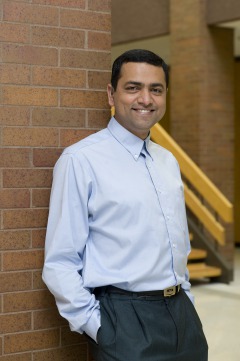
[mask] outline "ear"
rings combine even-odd
[[[113,93],[114,95],[114,90],[111,84],[108,84],[107,87],[108,100],[109,104],[111,107],[114,106],[114,100]]]

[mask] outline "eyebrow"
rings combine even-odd
[[[125,83],[125,87],[127,85],[136,85],[140,86],[144,84],[143,83],[135,81],[129,81]],[[150,87],[160,87],[164,88],[164,85],[161,83],[152,83],[151,82]]]

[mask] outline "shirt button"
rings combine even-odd
[[[134,158],[137,159],[138,157],[137,153],[136,155],[135,153]]]

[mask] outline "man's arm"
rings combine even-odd
[[[85,332],[91,337],[96,340],[96,334],[100,324],[99,304],[89,290],[83,287],[82,271],[83,267],[83,254],[89,234],[87,203],[91,192],[91,180],[83,164],[75,157],[66,153],[60,157],[54,169],[54,176],[50,202],[50,206],[45,249],[45,262],[43,272],[43,279],[49,289],[55,297],[60,314],[69,321],[71,330],[76,331],[81,333]]]

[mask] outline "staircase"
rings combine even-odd
[[[222,273],[221,268],[208,265],[206,262],[207,256],[207,251],[202,249],[192,248],[192,250],[188,258],[188,268],[190,276],[190,280],[212,279],[213,278],[221,276]]]
[[[160,124],[155,124],[151,131],[151,139],[165,148],[172,152],[178,161],[180,168],[184,186],[184,191],[188,221],[189,231],[193,234],[192,249],[188,259],[188,267],[190,276],[190,280],[214,280],[215,282],[230,283],[233,279],[233,264],[228,262],[225,256],[224,247],[226,247],[227,230],[226,225],[233,223],[233,206],[230,202],[183,150],[169,134],[164,130]]]

